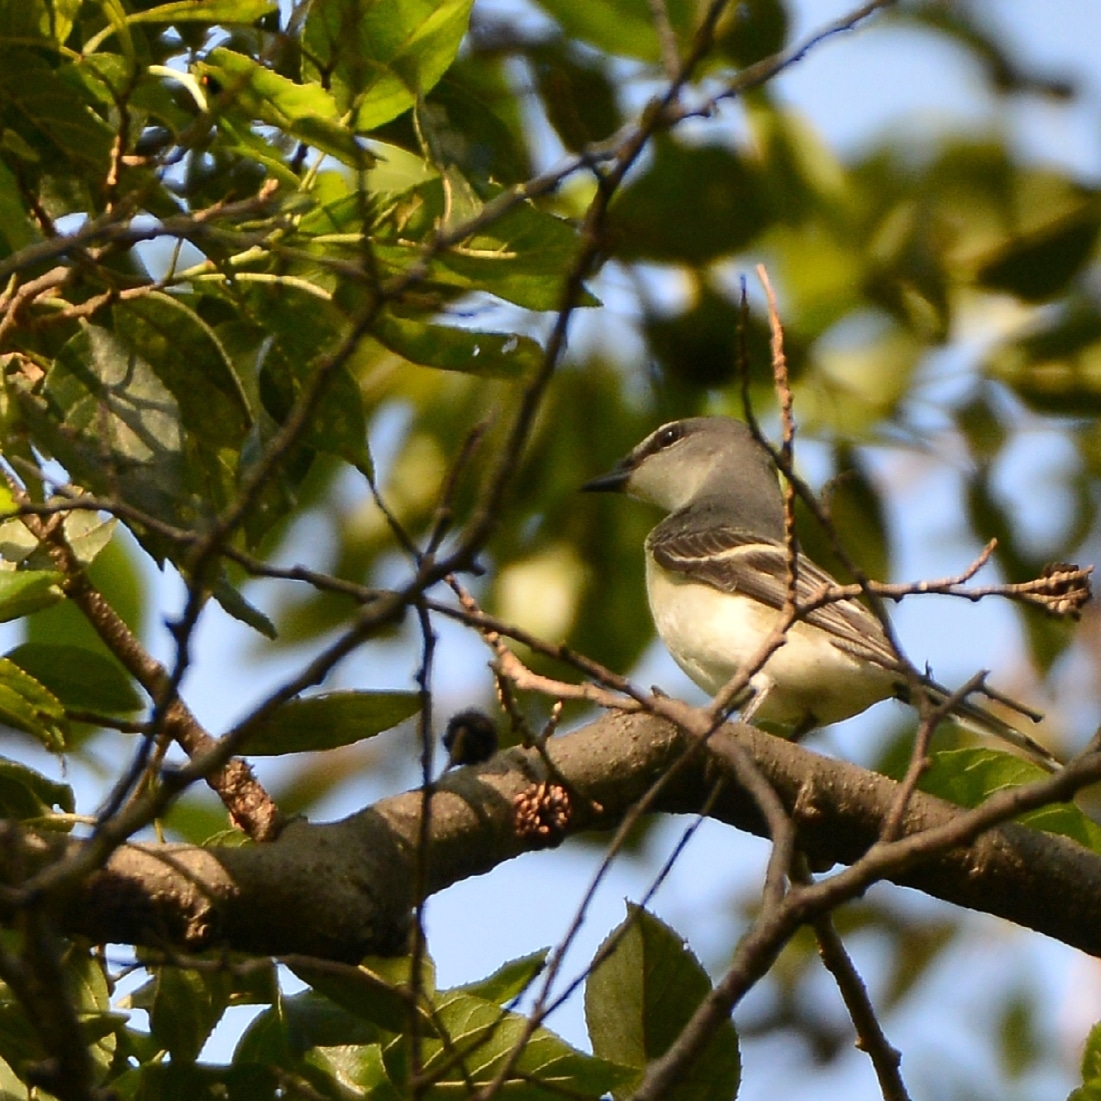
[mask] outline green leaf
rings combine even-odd
[[[354,1015],[394,1033],[402,1033],[408,1029],[411,1005],[411,994],[407,984],[395,984],[364,965],[355,966],[329,961],[296,958],[286,963],[290,970],[319,993],[324,995]],[[419,1026],[422,1035],[435,1035],[435,1029],[429,1016],[418,1008]]]
[[[220,115],[223,101],[229,111],[239,108],[251,117],[275,127],[355,168],[364,168],[373,162],[373,156],[341,122],[341,112],[331,94],[319,83],[299,84],[275,72],[245,55],[217,46],[197,68],[198,72],[222,90],[213,108]]]
[[[128,503],[174,523],[187,524],[184,442],[180,413],[173,397],[148,364],[107,329],[82,322],[79,332],[62,347],[40,391],[18,390],[20,405],[39,443],[63,463],[72,478],[96,492],[122,496]]]
[[[59,157],[70,172],[77,166],[96,180],[105,171],[113,137],[111,129],[89,107],[82,97],[37,52],[16,48],[0,48],[0,125],[9,126],[39,154],[53,160]]]
[[[304,1053],[314,1046],[326,1047],[375,1043],[381,1038],[378,1027],[320,995],[306,991],[293,996],[281,998],[278,1005],[256,1017],[243,1034],[234,1053],[234,1065],[251,1062],[292,1067]]]
[[[578,246],[577,228],[569,222],[545,212],[530,203],[521,203],[439,256],[432,262],[430,279],[445,286],[488,293],[531,310],[554,310],[561,306],[564,275],[574,263]],[[381,265],[394,275],[423,260],[422,248],[405,242],[427,240],[443,222],[448,211],[442,180],[435,179],[412,190],[404,204],[399,204],[389,213],[390,221],[376,228],[380,238],[375,251]],[[578,305],[593,306],[598,300],[586,291],[580,295]],[[489,200],[502,192],[498,189],[491,189]]]
[[[720,20],[715,41],[716,49],[741,69],[782,50],[789,28],[787,6],[780,0],[748,0],[736,9],[727,9],[725,19]]]
[[[550,949],[542,949],[529,955],[504,963],[491,975],[483,979],[456,988],[458,991],[493,1002],[501,1006],[517,997],[525,991],[544,968]]]
[[[7,658],[0,658],[0,722],[34,736],[51,752],[60,752],[65,749],[69,734],[68,722],[61,702],[43,685]]]
[[[350,1093],[356,1097],[368,1098],[372,1101],[403,1101],[408,1095],[400,1092],[393,1082],[386,1066],[381,1043],[350,1046],[316,1048],[305,1056],[309,1065],[325,1074],[331,1082],[334,1096],[346,1096]]]
[[[65,516],[63,529],[66,541],[79,563],[83,566],[91,564],[110,543],[114,535],[118,522],[116,518],[88,510],[78,509]]]
[[[199,439],[215,447],[239,445],[248,429],[251,417],[243,389],[216,335],[187,303],[174,296],[155,292],[130,299],[114,308],[115,335],[147,363],[176,400],[183,425]]]
[[[69,709],[94,711],[106,714],[127,714],[142,708],[143,700],[134,687],[131,678],[117,661],[98,652],[74,645],[46,644],[27,642],[8,652],[7,658],[41,683]]]
[[[494,1003],[456,990],[441,996],[435,1012],[448,1044],[428,1038],[422,1048],[424,1074],[437,1078],[437,1087],[443,1096],[491,1081],[512,1054],[528,1025],[523,1015],[503,1010]],[[547,1029],[540,1027],[532,1034],[505,1080],[501,1096],[520,1096],[533,1101],[560,1101],[563,1096],[598,1097],[610,1091],[618,1092],[637,1082],[636,1071],[577,1051]],[[453,1051],[464,1051],[463,1066],[456,1066]]]
[[[268,639],[275,639],[278,633],[270,618],[248,601],[239,590],[232,585],[224,576],[220,576],[211,583],[211,593],[223,610],[240,622],[250,627]]]
[[[612,933],[599,950],[585,989],[586,1018],[595,1054],[640,1070],[667,1051],[711,989],[709,978],[693,954],[675,932],[640,907],[629,904],[627,919]],[[726,1101],[736,1095],[740,1080],[740,1059],[737,1036],[732,1022],[724,1022],[698,1059],[687,1068],[666,1101]]]
[[[1070,304],[1052,315],[1045,311],[1038,323],[1020,336],[1004,342],[992,349],[983,367],[987,375],[1007,385],[1032,408],[1039,411],[1072,416],[1101,414],[1101,318],[1092,302],[1074,298]]]
[[[103,1076],[111,1065],[117,1045],[116,1032],[125,1024],[126,1015],[112,1011],[110,1003],[110,990],[104,970],[104,960],[86,950],[71,944],[63,963],[63,976],[69,1001],[78,1016],[85,1045],[98,1075]]]
[[[0,1101],[24,1101],[28,1095],[28,1088],[18,1077],[10,1065],[6,1060],[0,1059]]]
[[[922,790],[963,807],[977,807],[996,792],[1021,786],[1048,777],[1049,773],[1035,763],[1005,752],[981,748],[936,751],[931,755],[929,766],[923,774],[919,785]],[[1101,827],[1071,803],[1056,803],[1021,814],[1015,820],[1039,830],[1068,837],[1093,851],[1101,853]]]
[[[592,143],[608,138],[622,126],[623,120],[619,107],[615,84],[607,66],[593,63],[568,40],[554,40],[531,49],[529,56],[547,117],[567,149],[580,150]]]
[[[144,11],[128,14],[126,18],[128,23],[175,23],[196,21],[213,24],[218,23],[253,23],[264,15],[277,10],[278,6],[275,0],[175,0]]]
[[[394,691],[339,691],[293,700],[283,705],[274,714],[251,729],[242,749],[250,756],[265,756],[334,748],[350,744],[375,735],[396,725],[417,712],[421,703],[419,693]]]
[[[515,378],[535,369],[542,360],[543,352],[538,343],[528,337],[515,334],[481,332],[432,324],[388,314],[380,314],[373,327],[373,334],[382,344],[412,362],[431,367],[487,377]]]
[[[1001,242],[983,258],[975,275],[979,282],[990,288],[1009,291],[1028,301],[1041,301],[1059,293],[1080,272],[1091,256],[1101,227],[1101,198],[1096,192],[1068,182],[1065,177],[1053,172],[1035,171],[1020,174],[1013,181],[1015,188],[1011,212],[1013,235]]]
[[[427,94],[453,62],[468,25],[473,0],[316,0],[310,7],[303,38],[304,75],[309,79],[329,80],[342,110],[352,110],[356,131],[369,132],[410,109],[419,97]]]
[[[27,615],[58,602],[64,595],[60,587],[63,577],[59,572],[48,570],[0,570],[0,622],[7,622]]]
[[[608,237],[613,253],[622,258],[703,265],[745,247],[760,234],[768,222],[761,171],[746,158],[723,146],[686,146],[666,136],[655,141],[655,157],[647,170],[624,190],[611,209]]]
[[[660,61],[661,50],[652,10],[647,0],[539,0],[539,5],[559,21],[569,38],[583,40],[614,56],[627,57],[649,62]],[[697,5],[689,0],[670,0],[665,8],[681,45],[686,44],[685,36],[692,24]]]
[[[28,216],[23,203],[19,201],[19,187],[16,177],[0,159],[0,232],[6,245],[2,253],[9,254],[31,245],[39,238],[36,228]],[[7,148],[13,140],[21,143],[33,158],[37,154],[14,130],[7,130],[0,137],[0,145]]]
[[[207,972],[171,966],[161,966],[156,969],[150,1015],[152,1033],[174,1061],[194,1062],[211,1032],[222,1016],[229,1002],[229,982],[226,973]]]
[[[1091,1028],[1084,1046],[1081,1063],[1081,1067],[1084,1089],[1071,1094],[1071,1098],[1075,1098],[1079,1101],[1098,1101],[1101,1097],[1101,1023],[1095,1023]]]
[[[55,807],[64,814],[72,814],[75,809],[75,798],[71,787],[48,778],[20,763],[6,758],[0,758],[0,817],[23,821],[33,819],[48,819],[54,812]]]

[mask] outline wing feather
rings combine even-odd
[[[742,593],[767,606],[782,610],[787,596],[790,569],[787,548],[781,543],[728,526],[715,526],[696,531],[670,521],[681,519],[674,515],[654,529],[647,542],[656,562],[666,570],[726,593]],[[862,660],[867,660],[889,669],[901,668],[879,620],[858,600],[847,598],[829,602],[801,615],[802,620],[825,631],[836,647]],[[797,605],[809,605],[839,583],[804,555],[797,557],[796,596]]]

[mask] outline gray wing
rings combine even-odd
[[[783,608],[786,599],[790,573],[787,547],[780,543],[730,526],[714,526],[701,531],[688,528],[674,515],[652,530],[647,544],[656,562],[666,570],[728,593],[740,592],[777,611]],[[879,621],[861,602],[850,598],[830,602],[799,617],[826,632],[835,646],[859,659],[869,661],[894,671],[901,668]],[[839,583],[802,554],[797,558],[796,599],[799,605],[810,604]]]
[[[740,592],[778,610],[785,604],[790,573],[787,548],[783,544],[721,523],[702,531],[685,523],[683,517],[672,515],[650,533],[647,544],[657,563],[665,569],[727,593]],[[835,646],[858,659],[901,673],[896,689],[900,700],[910,698],[902,668],[877,618],[854,598],[835,601],[805,613],[801,618],[826,632]],[[993,735],[1026,750],[1038,763],[1052,771],[1062,766],[1045,747],[986,709],[962,699],[952,709],[959,720],[979,732]],[[838,582],[805,556],[797,556],[796,603],[810,604]],[[951,693],[927,675],[919,677],[937,704],[943,702]],[[1000,696],[1003,701],[1035,721],[1040,717],[1024,706]]]

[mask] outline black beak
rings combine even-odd
[[[625,462],[621,462],[609,472],[586,483],[579,488],[583,492],[620,491],[624,489],[633,468]]]

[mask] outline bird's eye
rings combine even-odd
[[[655,441],[656,449],[659,450],[669,447],[680,439],[683,435],[683,428],[681,424],[677,423],[673,423],[668,425],[660,431]]]

